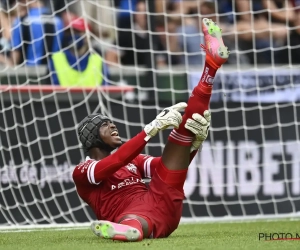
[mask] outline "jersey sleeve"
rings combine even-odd
[[[158,165],[161,158],[162,157],[154,157],[149,155],[143,154],[141,154],[137,156],[134,161],[142,176],[142,178],[152,178],[153,175],[155,170]]]
[[[101,183],[101,181],[96,183],[94,174],[95,172],[95,168],[96,164],[100,161],[91,160],[87,160],[87,161],[81,163],[77,166],[76,167],[73,172],[73,179],[75,184],[78,185],[97,185]]]

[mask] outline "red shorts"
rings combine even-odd
[[[124,215],[132,214],[143,217],[148,217],[152,221],[153,225],[153,238],[161,238],[169,236],[178,226],[182,213],[184,194],[175,188],[170,186],[163,182],[155,171],[149,186],[149,191],[144,194],[136,199],[134,199],[130,205],[116,218],[115,222],[119,222]]]

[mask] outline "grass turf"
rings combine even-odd
[[[168,238],[164,239],[149,239],[138,242],[126,243],[107,240],[96,237],[89,229],[63,230],[52,229],[14,232],[4,231],[0,232],[0,249],[7,250],[32,250],[36,249],[43,250],[79,250],[83,250],[87,249],[92,250],[116,250],[120,249],[124,250],[153,249],[159,250],[176,249],[182,249],[186,250],[193,249],[218,249],[227,250],[236,249],[240,250],[249,249],[262,249],[266,250],[271,249],[300,249],[300,240],[272,241],[259,240],[258,233],[292,233],[294,237],[297,232],[300,236],[300,221],[293,221],[279,220],[281,221],[269,222],[265,221],[244,223],[220,223],[198,224],[192,224],[180,225],[178,229]]]

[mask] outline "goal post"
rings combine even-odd
[[[287,31],[285,40],[273,44],[273,35],[265,34],[247,26],[244,30],[233,29],[240,20],[240,13],[232,6],[235,1],[183,1],[171,9],[166,5],[156,6],[157,12],[153,11],[154,6],[146,6],[145,11],[129,7],[128,13],[119,6],[112,6],[108,0],[89,0],[85,1],[65,0],[65,11],[70,14],[68,6],[73,6],[72,11],[89,21],[95,30],[86,32],[90,51],[101,50],[104,62],[108,65],[107,85],[94,88],[62,87],[53,84],[48,80],[52,74],[47,67],[22,64],[12,67],[3,64],[0,68],[0,230],[23,226],[25,228],[85,226],[96,217],[89,208],[78,196],[71,175],[74,168],[85,156],[77,138],[76,126],[85,116],[94,112],[100,112],[113,118],[123,142],[133,137],[165,107],[187,99],[193,87],[198,83],[203,68],[204,52],[194,45],[195,41],[203,42],[203,36],[195,22],[196,18],[211,17],[221,23],[225,35],[224,39],[231,51],[230,60],[218,71],[214,81],[214,88],[210,106],[212,120],[208,139],[204,143],[202,152],[197,154],[190,166],[184,188],[186,197],[183,206],[182,222],[196,222],[291,218],[300,217],[300,81],[299,64],[293,59],[299,49],[295,44],[293,31],[299,26],[279,26]],[[154,137],[146,147],[145,153],[155,156],[161,155],[170,129]],[[154,27],[141,31],[133,22],[144,15]],[[129,47],[124,47],[128,41],[121,41],[122,32],[133,32],[125,39],[134,39]],[[131,65],[125,65],[126,60],[122,59],[127,50],[132,52]],[[157,43],[141,44],[136,41],[147,36]],[[265,12],[252,8],[244,14],[257,15]],[[146,67],[141,64],[138,57],[144,52]],[[299,11],[299,6],[291,6],[290,10]],[[207,13],[213,6],[217,14]],[[16,7],[8,5],[7,14]],[[251,18],[249,22],[255,28],[255,19]],[[199,4],[204,2],[208,4],[203,9]],[[1,52],[6,49],[0,40]],[[24,5],[28,12],[29,5],[33,0]],[[192,8],[190,12],[181,12],[186,8]],[[130,27],[125,22],[126,14],[129,21]],[[116,61],[106,55],[116,56]],[[184,6],[184,2],[190,2],[190,6]],[[59,13],[55,11],[50,15],[54,16]],[[281,64],[279,53],[283,56]],[[271,25],[269,16],[266,21]]]

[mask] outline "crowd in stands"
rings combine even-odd
[[[195,66],[203,64],[203,53],[198,45],[203,42],[203,36],[201,30],[201,18],[206,17],[210,18],[221,24],[223,32],[225,43],[232,52],[228,64],[300,64],[300,0],[182,0],[165,0],[155,1],[133,0],[90,0],[86,1],[70,0],[1,0],[0,21],[0,63],[12,67],[26,65],[30,66],[43,65],[48,66],[51,84],[65,86],[93,86],[101,84],[107,84],[108,67],[121,65],[128,66],[142,66],[148,68],[167,67],[171,65],[185,65]]]

